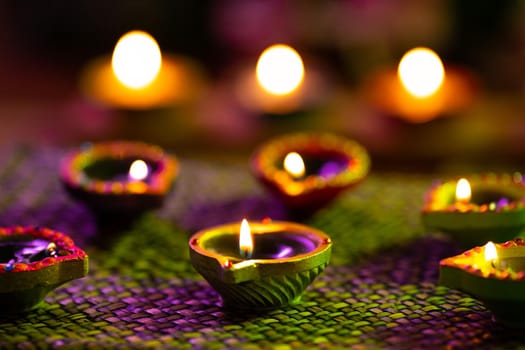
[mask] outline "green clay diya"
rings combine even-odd
[[[483,302],[492,312],[496,321],[512,327],[525,327],[525,242],[519,238],[502,244],[494,244],[490,242],[483,247],[479,246],[469,250],[459,255],[441,260],[439,269],[440,273],[440,283],[450,288],[457,289],[469,294]]]
[[[138,212],[159,207],[163,204],[165,195],[171,190],[173,183],[179,172],[179,164],[176,158],[163,151],[160,147],[139,142],[121,141],[111,141],[113,142],[90,143],[66,156],[61,165],[60,173],[61,179],[66,188],[74,197],[84,201],[93,209],[100,212]]]
[[[365,148],[356,142],[343,137],[328,133],[298,133],[281,136],[262,144],[253,154],[251,160],[251,169],[257,179],[280,197],[287,206],[293,210],[304,211],[315,211],[331,201],[342,192],[356,185],[366,177],[370,166],[370,158]]]
[[[435,229],[447,234],[453,239],[465,247],[470,247],[483,244],[489,241],[503,242],[518,236],[525,227],[525,188],[520,172],[513,175],[503,174],[504,175],[486,174],[473,176],[468,179],[452,180],[444,182],[436,182],[427,193],[422,211],[422,220],[427,229]],[[459,193],[465,191],[465,194]]]
[[[43,300],[47,293],[66,282],[86,276],[88,271],[88,257],[84,251],[74,245],[73,240],[64,234],[47,228],[33,227],[17,227],[0,228],[0,308],[3,314],[11,314],[29,311],[37,306]]]
[[[275,308],[299,302],[304,289],[325,269],[329,261],[332,242],[326,234],[310,227],[295,223],[264,220],[260,222],[231,223],[202,230],[193,235],[189,241],[191,261],[194,267],[222,297],[223,305],[228,308],[261,309]]]

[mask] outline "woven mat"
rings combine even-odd
[[[246,217],[253,220],[269,216],[275,219],[288,219],[286,212],[279,202],[264,191],[251,176],[246,165],[212,164],[183,158],[180,179],[161,210],[145,214],[126,227],[99,221],[80,203],[74,201],[62,190],[56,171],[63,150],[45,148],[37,151],[26,150],[0,155],[0,187],[0,225],[27,224],[47,226],[67,233],[90,254],[90,273],[88,277],[71,282],[50,293],[41,307],[26,315],[10,319],[0,316],[0,349],[61,348],[150,348],[257,349],[334,348],[349,349],[518,348],[525,340],[520,331],[506,329],[492,321],[491,315],[481,303],[462,293],[436,285],[439,259],[459,252],[458,248],[443,238],[426,234],[420,226],[419,213],[423,194],[431,179],[397,174],[370,176],[364,183],[312,217],[303,220],[306,224],[320,228],[333,238],[334,246],[331,265],[307,290],[300,304],[264,313],[237,313],[222,309],[218,294],[193,270],[189,262],[187,243],[189,235],[198,229]]]

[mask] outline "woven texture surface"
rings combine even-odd
[[[332,262],[307,290],[300,304],[263,313],[234,312],[223,309],[218,295],[193,269],[188,259],[187,238],[198,229],[246,217],[253,220],[269,216],[275,219],[289,219],[280,202],[267,194],[250,175],[247,165],[215,164],[183,159],[181,177],[162,209],[137,218],[129,224],[97,220],[86,207],[68,197],[57,178],[57,166],[64,152],[56,149],[41,149],[37,151],[24,150],[0,156],[0,187],[0,225],[29,224],[47,226],[67,233],[91,256],[89,277],[63,285],[48,295],[41,307],[26,315],[11,319],[0,315],[0,349],[24,349],[58,347],[86,348],[193,348],[214,349],[229,348],[250,349],[335,348],[352,349],[517,348],[525,342],[521,331],[504,328],[493,322],[491,314],[482,304],[465,294],[436,285],[439,260],[460,251],[455,245],[437,236],[426,234],[420,225],[419,213],[423,194],[432,179],[398,174],[372,175],[360,186],[338,199],[335,203],[302,222],[325,231],[334,241]]]

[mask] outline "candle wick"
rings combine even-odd
[[[240,254],[241,252],[241,257],[246,259],[250,259],[252,255],[252,251],[251,253],[250,249],[246,248],[241,248]]]

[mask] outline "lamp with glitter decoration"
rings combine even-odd
[[[121,212],[134,213],[159,207],[163,204],[164,198],[171,189],[180,169],[176,157],[168,154],[158,146],[139,142],[125,141],[111,141],[85,145],[82,149],[70,153],[62,162],[60,172],[61,179],[66,188],[74,197],[84,201],[96,212]]]
[[[448,287],[463,291],[482,301],[493,314],[496,321],[511,327],[525,327],[525,320],[523,316],[525,312],[525,242],[519,238],[502,244],[496,244],[489,242],[484,246],[475,247],[459,255],[441,260],[439,269],[440,273],[440,283]]]
[[[266,221],[249,223],[243,219],[243,223],[231,223],[206,229],[195,233],[189,241],[191,261],[194,267],[222,297],[223,305],[228,308],[255,309],[268,309],[280,307],[298,302],[304,290],[324,269],[328,264],[332,242],[325,233],[307,226],[290,222]]]
[[[322,207],[331,201],[342,192],[356,185],[366,177],[370,166],[370,159],[364,147],[352,140],[334,134],[326,133],[305,132],[283,135],[263,143],[253,154],[251,158],[251,169],[254,174],[262,183],[279,196],[293,212],[302,213],[310,213]]]
[[[42,301],[47,293],[64,283],[87,275],[88,267],[88,257],[84,251],[77,247],[67,235],[47,228],[14,226],[10,227],[0,228],[0,308],[3,314],[14,314],[28,311],[38,306]]]
[[[501,242],[517,237],[525,227],[525,190],[520,172],[513,174],[483,174],[457,180],[435,183],[426,194],[425,201],[422,211],[422,221],[428,229],[436,229],[445,233],[465,247],[471,247],[491,240]]]

